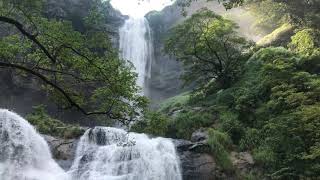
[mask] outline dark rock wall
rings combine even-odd
[[[155,104],[162,100],[178,94],[184,91],[182,87],[182,83],[180,79],[182,68],[181,64],[176,61],[175,58],[171,57],[164,52],[164,42],[171,28],[183,19],[180,9],[176,4],[165,8],[159,12],[154,11],[147,14],[146,17],[148,19],[150,26],[152,30],[154,51],[154,60],[152,64],[151,79],[149,82],[150,96],[154,103]]]

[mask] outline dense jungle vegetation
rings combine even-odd
[[[236,0],[223,2],[227,9],[240,6],[256,16],[255,28],[260,32],[271,33],[255,45],[238,35],[236,23],[207,10],[203,10],[193,15],[185,21],[174,27],[166,41],[166,51],[175,57],[184,64],[185,70],[183,77],[186,84],[197,82],[197,87],[191,91],[172,98],[162,103],[158,112],[147,115],[145,120],[135,125],[132,129],[141,132],[170,137],[189,139],[194,131],[200,128],[207,128],[209,132],[209,144],[221,166],[227,169],[232,169],[228,153],[232,150],[251,152],[258,165],[263,171],[263,177],[274,179],[304,179],[320,177],[320,36],[319,24],[320,16],[320,0],[294,0],[290,1],[274,0]]]

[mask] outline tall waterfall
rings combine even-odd
[[[45,141],[26,120],[16,114],[6,110],[0,109],[0,179],[3,180],[67,180],[67,175],[55,162],[52,158],[48,145]]]
[[[26,120],[16,114],[9,111],[0,109],[0,179],[3,180],[182,180],[179,165],[179,160],[176,154],[174,146],[170,139],[160,138],[148,138],[146,134],[129,133],[120,129],[105,127],[98,127],[87,130],[81,138],[77,148],[76,157],[72,166],[69,171],[65,172],[60,168],[52,158],[47,143]]]
[[[181,180],[178,157],[177,157],[173,143],[169,139],[160,138],[150,139],[144,134],[128,133],[125,131],[120,129],[105,127],[98,127],[89,130],[88,129],[81,139],[78,146],[75,162],[71,168],[72,175],[73,179],[82,180]]]
[[[144,96],[148,94],[147,80],[151,77],[151,65],[153,57],[153,50],[151,33],[148,21],[144,17],[136,18],[130,17],[120,29],[120,50],[122,58],[131,62],[134,66],[138,75],[137,84],[142,88]]]

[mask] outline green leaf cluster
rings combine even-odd
[[[78,126],[74,125],[68,125],[58,120],[53,118],[47,114],[45,110],[45,106],[41,105],[33,107],[34,111],[26,116],[27,121],[33,125],[37,130],[39,132],[43,134],[69,139],[70,138],[77,138],[83,135],[84,131],[84,129],[82,129]]]

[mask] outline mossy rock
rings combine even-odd
[[[274,46],[286,46],[290,41],[291,36],[294,34],[294,26],[291,25],[287,23],[283,24],[283,25],[276,29],[271,33],[267,35],[257,42],[257,45],[261,47]]]

